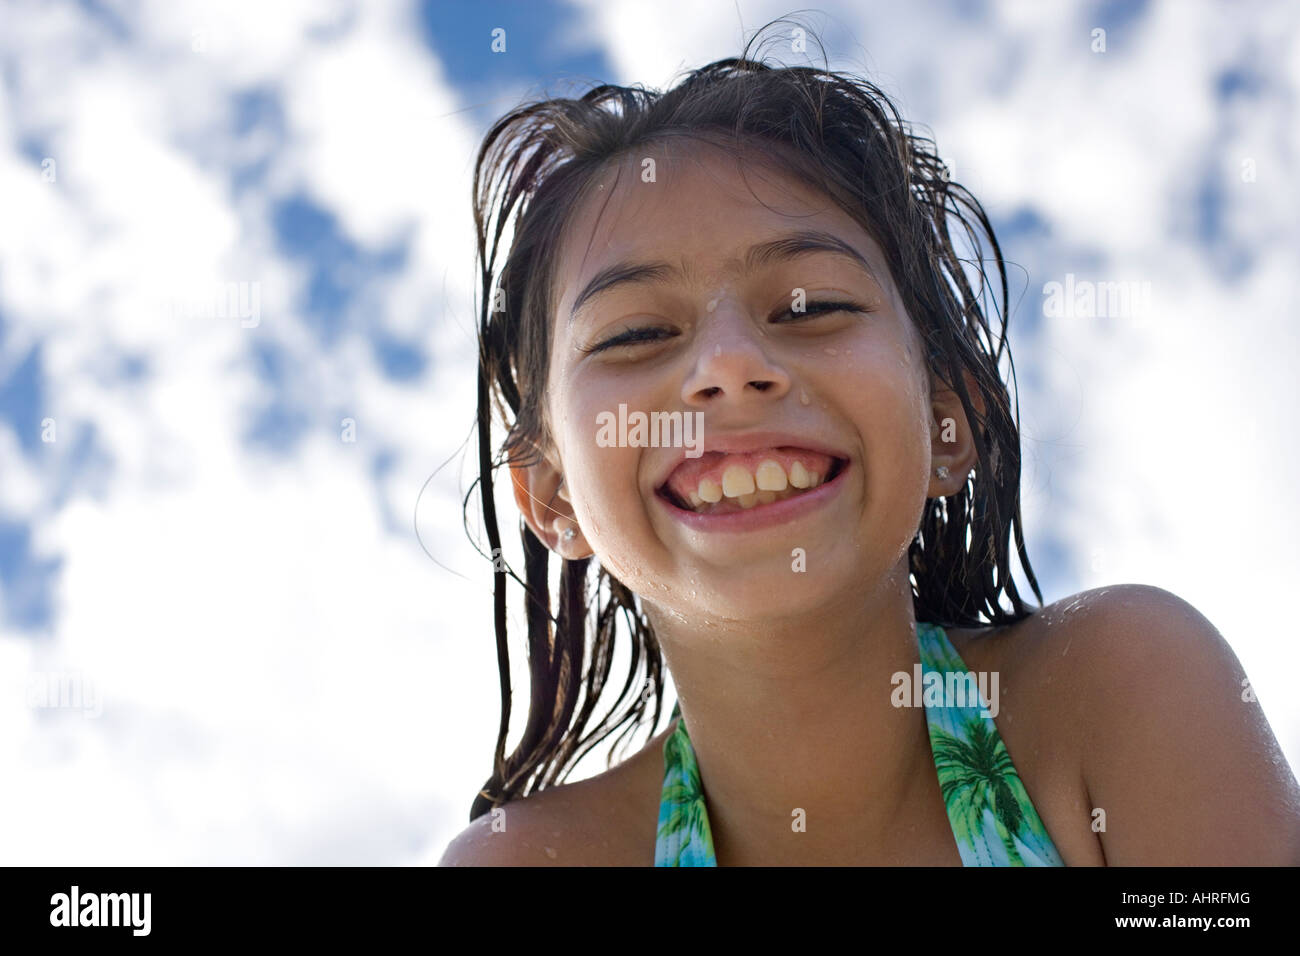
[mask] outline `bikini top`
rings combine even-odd
[[[924,706],[931,745],[942,794],[958,849],[964,866],[1065,866],[1019,777],[987,707],[985,697],[940,625],[917,622],[923,689],[915,691]],[[658,821],[654,866],[717,866],[698,766],[684,720],[680,720],[664,744],[665,771]],[[674,706],[673,718],[680,718],[680,706]]]

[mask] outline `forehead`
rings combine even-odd
[[[737,277],[746,252],[752,245],[798,231],[816,230],[842,240],[866,257],[888,296],[894,294],[883,254],[868,232],[828,195],[803,182],[762,155],[743,154],[704,140],[674,140],[635,150],[593,176],[568,223],[561,240],[555,276],[555,310],[566,317],[581,289],[599,272],[617,263],[655,260],[676,263],[702,282],[721,282]]]

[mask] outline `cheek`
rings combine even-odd
[[[924,416],[927,405],[922,382],[902,343],[877,344],[862,351],[861,356],[842,363],[837,375],[838,386],[845,405],[855,409],[855,419],[875,430],[901,431],[910,432],[914,421]]]
[[[868,356],[845,372],[844,407],[848,408],[861,437],[867,472],[868,495],[874,490],[887,497],[893,506],[912,506],[916,497],[923,504],[926,487],[925,477],[929,459],[929,406],[922,379],[899,342],[897,349],[886,349]]]
[[[656,586],[656,581],[643,579],[647,556],[654,548],[655,532],[649,520],[640,485],[645,455],[649,450],[638,447],[604,447],[597,442],[602,413],[617,417],[620,403],[627,405],[629,411],[656,407],[650,399],[654,384],[631,372],[613,374],[586,367],[568,367],[557,363],[551,382],[550,404],[560,455],[577,522],[600,564],[627,586],[641,594]]]
[[[561,417],[556,429],[562,432],[561,453],[576,516],[589,542],[603,563],[617,574],[622,563],[619,552],[628,550],[628,544],[647,533],[639,485],[639,470],[644,449],[633,447],[603,446],[597,442],[599,416],[607,412],[617,417],[619,402],[629,403],[627,395],[611,396],[604,390],[574,383],[564,401],[557,403],[557,411]]]
[[[650,544],[653,533],[644,511],[637,484],[636,449],[601,449],[581,461],[581,490],[574,504],[575,514],[589,545],[600,564],[624,584],[642,595],[651,584],[644,578],[647,555],[653,550]]]

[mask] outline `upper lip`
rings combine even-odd
[[[783,447],[802,448],[847,461],[850,457],[845,451],[805,435],[775,431],[764,431],[730,434],[711,434],[704,440],[701,455],[711,452],[728,453],[743,453]],[[688,460],[685,449],[679,449],[673,459],[666,463],[656,481],[654,488],[658,492],[666,485],[676,469]]]

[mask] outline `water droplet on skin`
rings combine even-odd
[[[719,299],[715,298],[708,303],[706,307],[707,312],[712,313],[716,309]]]
[[[801,389],[800,392],[800,403],[806,406],[810,404],[811,400],[806,391],[807,390]]]
[[[825,354],[831,356],[835,356],[838,354],[837,350],[833,348],[828,347],[824,349]]]
[[[544,847],[545,851],[547,855],[550,859],[556,859],[558,855],[556,850],[550,847]]]

